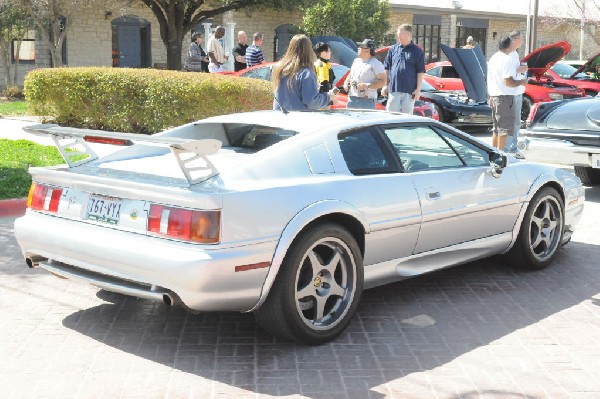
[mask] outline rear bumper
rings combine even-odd
[[[528,138],[524,137],[519,140],[518,149],[527,160],[537,162],[550,163],[573,166],[586,166],[599,168],[600,165],[596,165],[600,156],[600,147],[591,147],[577,146],[565,140]]]
[[[162,300],[164,293],[180,299],[184,306],[197,311],[246,311],[252,309],[260,297],[262,289],[277,242],[275,240],[232,248],[184,243],[128,232],[119,231],[91,224],[63,219],[27,210],[25,215],[15,221],[15,235],[25,257],[44,259],[38,264],[54,274],[94,285],[112,291],[147,299]],[[236,266],[262,264],[266,267],[236,272]]]

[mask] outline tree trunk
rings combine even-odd
[[[18,81],[18,74],[20,57],[20,49],[22,44],[22,40],[18,40],[16,44],[16,54],[14,67],[13,71],[14,75],[13,76],[12,85],[17,85]]]
[[[10,45],[5,42],[4,38],[1,38],[2,55],[2,59],[6,72],[5,85],[7,86],[11,85],[10,78],[11,73],[10,66],[10,56],[11,58],[10,49]]]
[[[176,39],[170,41],[170,43],[165,43],[167,48],[167,65],[168,69],[173,70],[182,70],[182,52],[183,48],[182,43],[183,39],[174,38]]]

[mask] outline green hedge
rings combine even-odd
[[[211,74],[145,69],[135,69],[100,67],[60,68],[34,70],[29,73],[24,83],[24,90],[31,112],[35,115],[53,116],[58,124],[114,131],[153,133],[175,126],[210,116],[271,108],[273,99],[271,84],[266,81]]]

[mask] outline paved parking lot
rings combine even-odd
[[[259,330],[250,314],[220,313],[194,315],[156,303],[121,296],[56,278],[42,270],[27,270],[12,234],[13,218],[0,218],[0,398],[413,398],[600,398],[600,189],[588,189],[584,218],[572,242],[562,250],[555,264],[541,272],[516,272],[500,258],[475,262],[365,292],[358,314],[346,332],[334,342],[320,347],[306,347],[275,339]]]

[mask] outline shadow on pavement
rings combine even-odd
[[[188,373],[261,394],[280,396],[299,394],[313,398],[380,398],[386,395],[373,389],[396,379],[442,366],[471,351],[573,306],[598,294],[600,275],[588,259],[599,250],[597,246],[574,241],[562,250],[553,264],[545,270],[534,272],[515,271],[499,257],[467,264],[366,291],[356,316],[346,331],[332,343],[316,347],[307,347],[271,337],[258,328],[251,314],[226,313],[190,314],[181,309],[100,291],[99,296],[110,303],[75,312],[63,319],[64,326],[122,351]],[[508,391],[490,391],[488,397],[531,397]],[[483,397],[480,392],[466,390],[455,397]],[[394,391],[394,395],[406,394],[410,397],[421,397],[413,392]]]

